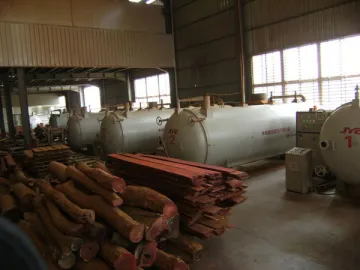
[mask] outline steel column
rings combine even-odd
[[[11,88],[10,84],[7,79],[3,81],[4,85],[4,90],[5,104],[7,117],[7,121],[9,136],[12,138],[14,138],[16,134],[15,126],[14,125],[13,112],[12,107],[11,92]]]
[[[21,113],[21,117],[24,135],[25,145],[26,150],[31,148],[31,135],[30,118],[29,114],[28,97],[27,93],[25,77],[25,73],[23,68],[17,68],[17,79],[19,94],[19,98]]]
[[[0,92],[0,127],[1,135],[4,135],[6,133],[5,126],[5,121],[3,111],[3,104],[2,99],[2,95]]]

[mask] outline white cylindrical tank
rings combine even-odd
[[[211,107],[207,110],[202,108],[183,109],[178,113],[174,113],[166,124],[163,137],[163,141],[165,149],[170,157],[197,162],[215,165],[233,167],[242,164],[266,158],[283,154],[296,145],[296,111],[304,109],[304,103],[290,103],[292,104],[272,105],[263,105],[244,107]]]
[[[68,133],[68,140],[70,147],[74,149],[78,149],[94,144],[98,137],[100,130],[101,121],[105,117],[105,112],[100,112],[96,113],[86,113],[82,116],[77,114],[72,115],[69,119],[67,123]]]
[[[59,114],[51,114],[49,121],[49,123],[50,127],[55,128],[65,128],[67,127],[67,123],[70,115],[69,113],[61,113]]]
[[[351,184],[360,184],[360,180],[359,176],[360,172],[359,160],[360,156],[360,108],[358,96],[356,94],[356,98],[350,103],[343,105],[333,112],[325,122],[322,128],[320,136],[320,148],[325,162],[331,172],[335,173],[338,179]]]
[[[112,112],[102,121],[100,135],[101,147],[104,155],[123,152],[133,153],[137,152],[146,153],[150,153],[154,152],[159,144],[159,138],[162,134],[165,125],[159,126],[156,121],[158,117],[165,119],[169,118],[174,111],[170,109],[164,109],[160,110],[156,109],[149,109],[151,110],[146,110],[127,112]]]

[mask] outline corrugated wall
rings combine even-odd
[[[207,93],[233,93],[239,91],[240,75],[240,66],[239,62],[240,52],[238,45],[238,23],[237,12],[234,4],[234,0],[218,0],[214,1],[204,0],[175,0],[173,3],[173,10],[175,34],[175,49],[177,65],[177,80],[179,97],[182,98],[201,95]],[[239,100],[241,96],[236,96],[233,98]]]
[[[246,34],[247,54],[254,55],[266,52],[327,40],[333,39],[358,33],[360,33],[360,1],[358,0],[244,0],[244,7]]]
[[[5,0],[0,2],[0,66],[20,66],[29,67],[33,66],[54,67],[134,67],[138,68],[155,67],[173,67],[173,51],[172,36],[165,34],[164,18],[161,13],[161,8],[130,3],[126,0],[111,1],[105,0]]]

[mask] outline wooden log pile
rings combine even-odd
[[[244,172],[216,166],[202,164],[164,157],[159,156],[136,154],[110,154],[108,164],[111,169],[115,171],[117,175],[123,177],[131,184],[150,188],[163,194],[175,202],[180,214],[180,221],[183,229],[188,232],[201,238],[207,239],[214,235],[218,236],[223,234],[228,227],[228,218],[231,213],[231,208],[236,205],[243,202],[247,199],[244,195],[247,186],[242,182],[249,176]]]
[[[29,186],[30,180],[22,171],[18,170],[18,174],[8,178],[0,178],[0,214],[16,223],[29,236],[50,269],[92,269],[96,270],[109,269],[135,270],[154,266],[159,269],[167,270],[180,269],[189,269],[188,265],[180,258],[159,249],[160,242],[174,241],[179,234],[178,211],[174,202],[161,194],[147,187],[127,186],[123,179],[109,173],[106,167],[99,169],[96,165],[92,168],[80,163],[75,166],[67,166],[54,162],[49,167],[54,177],[63,179],[56,186],[43,179],[34,179]],[[187,243],[189,251],[191,244]]]
[[[53,146],[33,148],[30,150],[24,150],[25,159],[27,163],[28,167],[36,176],[41,178],[45,176],[48,172],[47,166],[53,161],[60,162],[64,164],[68,164],[72,153],[71,149],[65,145],[57,145]]]

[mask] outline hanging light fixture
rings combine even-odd
[[[146,3],[147,4],[151,4],[155,2],[157,0],[147,0]]]
[[[129,0],[129,2],[131,2],[138,3],[142,1],[143,0]]]

